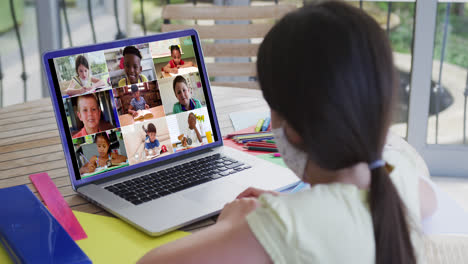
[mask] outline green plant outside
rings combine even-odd
[[[444,61],[445,62],[463,67],[468,69],[468,6],[465,7],[465,14],[459,15],[453,13],[453,9],[454,5],[452,3],[451,8],[452,11],[450,15]],[[392,13],[398,15],[400,19],[400,24],[391,31],[390,38],[394,51],[409,54],[411,53],[413,37],[414,15],[415,3],[392,3]],[[440,60],[442,52],[443,36],[445,18],[447,3],[439,3],[437,10],[437,20],[434,53],[434,60]],[[388,7],[387,3],[372,3],[381,10],[386,12]]]
[[[3,33],[9,31],[9,30],[14,28],[13,18],[12,18],[11,14],[10,5],[10,1],[4,0],[0,2],[0,33]],[[24,0],[14,0],[13,2],[15,9],[15,13],[18,24],[21,25],[23,20],[24,14]]]

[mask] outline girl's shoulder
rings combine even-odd
[[[345,263],[352,259],[359,263],[372,263],[374,238],[371,217],[367,206],[359,190],[354,186],[342,184],[320,184],[298,193],[275,196],[267,194],[259,197],[260,206],[253,212],[246,217],[251,229],[271,257],[278,262],[287,263],[310,263],[310,256],[314,256],[314,263]]]

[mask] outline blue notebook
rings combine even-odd
[[[15,263],[80,263],[78,264],[93,263],[46,208],[31,191],[27,186],[22,185],[0,189],[0,240]]]

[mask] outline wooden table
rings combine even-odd
[[[11,106],[0,109],[0,188],[26,184],[37,196],[37,191],[28,178],[29,175],[41,172],[47,172],[54,182],[65,199],[72,209],[89,213],[105,215],[110,215],[102,209],[89,203],[72,190],[54,114],[50,98],[47,98]],[[213,97],[222,134],[225,135],[234,131],[232,124],[229,117],[229,113],[240,111],[252,111],[265,112],[269,109],[262,97],[261,91],[237,88],[212,87]]]

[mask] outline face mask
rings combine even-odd
[[[305,173],[305,169],[308,159],[307,153],[301,150],[290,144],[287,138],[284,129],[284,125],[279,128],[273,128],[272,131],[274,134],[276,144],[281,155],[286,165],[302,180],[304,180]]]

